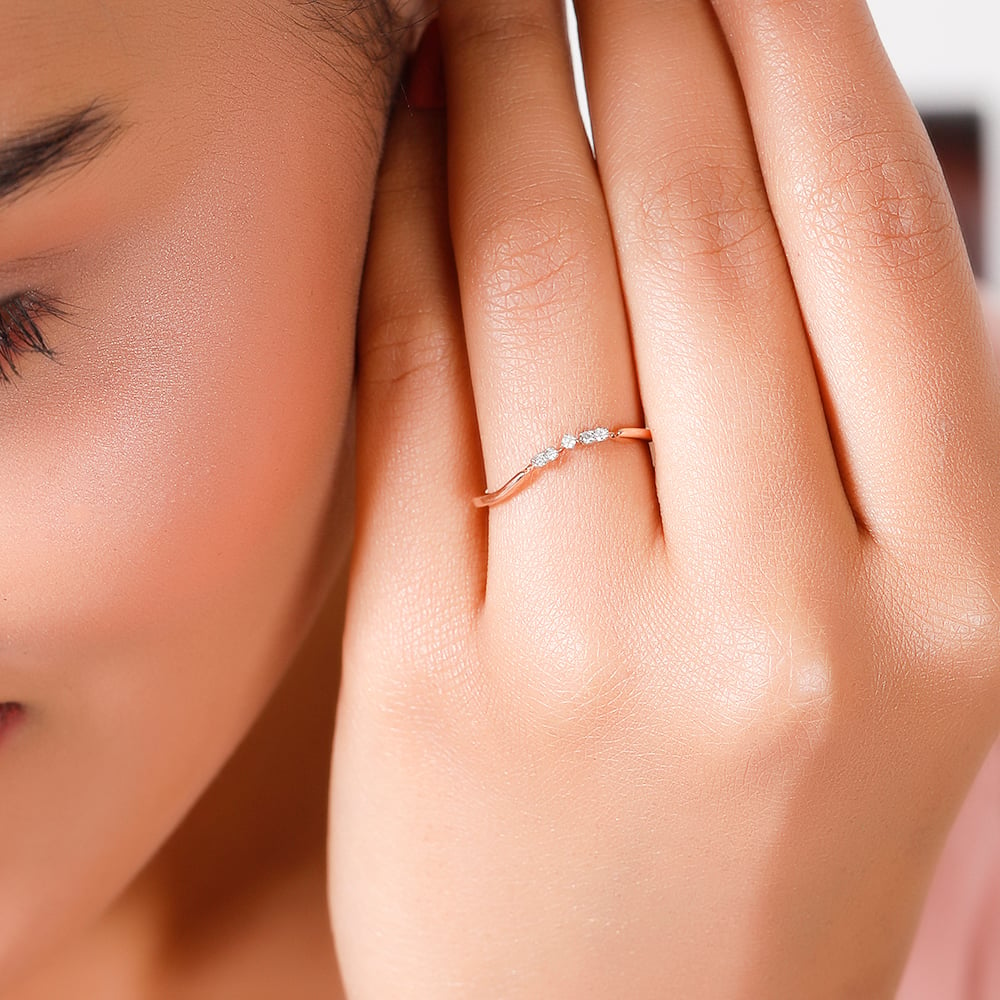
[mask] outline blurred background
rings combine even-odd
[[[869,0],[869,5],[891,60],[923,119],[939,157],[959,215],[974,270],[981,281],[995,286],[1000,278],[1000,66],[1000,2],[996,0]],[[578,88],[583,93],[578,48],[575,52]],[[571,36],[575,41],[575,20],[570,9]],[[586,108],[585,96],[581,96],[581,107]]]

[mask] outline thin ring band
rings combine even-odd
[[[526,466],[495,491],[487,492],[473,499],[473,504],[477,507],[492,506],[512,496],[530,482],[533,473],[554,461],[565,451],[574,449],[578,444],[587,445],[607,440],[628,439],[651,441],[652,435],[649,428],[628,427],[611,430],[605,427],[598,427],[583,431],[576,435],[564,434],[558,447],[547,447],[533,457]]]

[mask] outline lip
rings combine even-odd
[[[0,702],[0,741],[17,725],[24,715],[24,708],[22,704],[17,702]]]

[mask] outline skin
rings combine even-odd
[[[315,39],[290,35],[274,4],[229,4],[223,16],[198,4],[48,4],[45,18],[0,11],[0,32],[23,57],[0,66],[4,130],[99,93],[122,102],[133,124],[99,164],[25,197],[0,213],[0,260],[4,295],[30,284],[52,287],[70,307],[66,320],[45,327],[62,365],[34,356],[19,363],[24,377],[0,395],[8,441],[0,504],[11,524],[1,552],[3,698],[23,700],[29,712],[0,752],[6,821],[0,829],[0,981],[13,984],[3,1000],[58,998],[341,996],[326,907],[327,775],[344,623],[353,485],[349,406],[354,320],[385,98],[370,73],[349,94],[315,63]],[[403,213],[373,247],[368,303],[399,292],[400,274],[425,275],[421,288],[403,287],[402,309],[456,302],[425,239],[441,232],[441,218],[418,201],[416,218]],[[404,973],[407,953],[424,969],[441,968],[406,946],[419,939],[417,923],[387,952],[366,908],[335,908],[353,888],[342,878],[330,891],[358,997],[366,994],[365,962],[378,955],[393,977],[380,998],[421,983]],[[338,792],[347,837],[356,836],[363,783],[382,794],[386,772],[357,759],[358,743],[386,738],[384,721],[366,716],[357,694],[369,662],[354,658],[342,729]],[[440,116],[398,124],[382,188],[414,184],[440,196]],[[418,761],[456,753],[448,744],[422,741],[441,706],[430,699],[406,706],[398,688],[388,745]],[[373,585],[398,596],[408,563],[356,562],[353,636],[364,634],[359,608],[394,619],[396,604],[368,599]],[[380,355],[384,390],[412,356],[412,339],[398,355],[367,346],[367,441],[376,443],[408,411],[372,408],[372,360]],[[463,817],[433,804],[404,815],[411,825],[399,842],[434,843],[435,823]],[[457,861],[481,866],[495,847],[487,831],[464,857],[461,843],[439,842]],[[390,513],[405,525],[411,498],[383,483]],[[368,857],[331,841],[338,875]],[[453,81],[477,95],[475,67],[450,64]],[[430,926],[453,915],[447,896],[419,914]],[[445,594],[455,578],[443,573],[409,581]],[[392,807],[369,826],[375,842],[392,833]],[[488,892],[465,932],[496,911]],[[467,411],[454,439],[476,448]],[[414,778],[406,756],[393,765],[392,781]],[[369,492],[387,456],[366,465]],[[351,56],[330,42],[335,65],[351,67]],[[24,260],[65,246],[67,254],[39,263]],[[389,665],[425,669],[428,663],[411,655]],[[465,470],[468,490],[481,488],[481,469]],[[424,636],[440,637],[441,620],[423,620]],[[425,901],[449,882],[435,871]],[[468,142],[455,155],[474,162]],[[441,327],[457,333],[453,311]],[[414,839],[414,820],[431,836]],[[459,481],[443,473],[434,488]],[[502,214],[503,197],[484,211]],[[426,399],[440,403],[440,381]],[[619,852],[604,863],[631,863]]]
[[[242,963],[252,986],[227,995],[273,997],[273,971],[296,969],[305,995],[329,996],[335,972],[323,890],[323,798],[337,671],[337,597],[351,526],[350,403],[356,306],[387,98],[405,55],[407,38],[382,68],[286,2],[193,3],[55,2],[0,6],[0,34],[11,57],[0,66],[0,132],[5,138],[96,100],[120,112],[127,127],[91,164],[32,187],[0,210],[0,299],[37,286],[65,302],[65,318],[40,321],[58,363],[36,354],[17,359],[21,377],[0,388],[5,445],[0,491],[5,536],[0,557],[0,699],[23,702],[25,714],[0,751],[5,822],[0,830],[0,982],[41,974],[30,996],[81,995],[59,985],[100,982],[90,995],[135,997],[148,985],[201,981],[204,964],[226,968],[227,935],[261,941],[256,964]],[[155,861],[150,860],[202,795],[286,674],[286,685],[237,758]],[[77,939],[132,882],[87,941]],[[257,898],[266,917],[254,929],[249,901]],[[294,656],[308,632],[327,639]],[[259,754],[282,765],[264,779]],[[212,941],[211,963],[193,945]],[[298,771],[303,788],[289,788],[288,771]]]
[[[891,998],[899,985],[945,839],[1000,727],[1000,382],[973,276],[938,162],[861,0],[581,0],[577,3],[597,162],[578,119],[559,0],[444,0],[440,9],[448,112],[396,116],[378,193],[359,323],[358,513],[333,764],[330,889],[340,968],[351,999],[469,997]],[[506,503],[483,510],[470,503],[564,433],[600,424],[651,427],[656,452],[631,441],[578,447]]]

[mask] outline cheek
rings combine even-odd
[[[340,192],[346,209],[319,189],[325,178],[280,184],[263,175],[244,186],[238,203],[225,199],[220,163],[179,192],[178,206],[132,245],[109,252],[120,263],[89,298],[107,304],[54,333],[63,365],[33,360],[6,409],[11,425],[26,430],[8,449],[0,497],[8,532],[0,554],[0,699],[23,699],[30,714],[0,755],[5,801],[19,819],[0,834],[0,947],[21,947],[4,934],[9,909],[20,912],[11,925],[32,938],[24,915],[35,906],[39,923],[76,919],[75,907],[118,887],[187,808],[238,740],[286,666],[331,567],[322,555],[348,543],[336,481],[350,393],[356,296],[367,223],[365,191]],[[296,191],[294,202],[283,201],[274,191]]]
[[[39,358],[28,376],[40,402],[30,441],[22,442],[9,458],[5,509],[13,513],[14,549],[3,556],[9,632],[46,653],[33,659],[41,673],[57,672],[65,656],[74,664],[87,646],[107,647],[195,629],[259,586],[276,595],[276,569],[301,565],[320,531],[345,425],[350,388],[359,247],[330,245],[329,234],[351,228],[260,192],[251,208],[215,200],[218,177],[199,179],[200,198],[182,192],[183,213],[168,217],[132,248],[118,247],[113,257],[125,261],[91,299],[110,304],[55,337],[63,365],[53,374]]]

